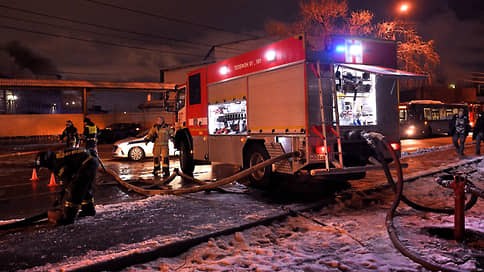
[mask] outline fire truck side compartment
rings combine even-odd
[[[298,64],[289,66],[249,76],[248,81],[248,127],[251,134],[271,134],[276,133],[280,134],[291,133],[301,133],[301,130],[306,128],[306,115],[305,111],[306,107],[305,101],[304,66],[303,62]]]

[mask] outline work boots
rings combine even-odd
[[[155,177],[156,176],[159,174],[156,172],[160,171],[160,166],[155,166],[152,173]]]
[[[63,217],[55,223],[59,226],[62,225],[68,225],[74,223],[74,221],[78,211],[78,208],[74,207],[64,207],[64,210]]]
[[[96,212],[95,207],[93,202],[86,202],[88,203],[83,203],[81,206],[81,210],[78,215],[78,217],[93,216],[97,213]]]
[[[163,167],[163,178],[166,178],[170,176],[169,168],[167,167]]]

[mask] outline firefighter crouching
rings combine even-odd
[[[166,124],[163,117],[158,117],[156,122],[149,132],[145,138],[145,143],[150,141],[154,142],[153,153],[153,160],[154,164],[153,175],[158,175],[157,171],[160,171],[160,160],[162,163],[163,177],[167,177],[170,175],[169,170],[169,159],[168,144],[169,138],[173,136],[173,132],[171,128]]]
[[[84,118],[84,125],[83,138],[85,142],[85,147],[86,149],[94,151],[96,156],[97,156],[97,138],[98,130],[97,126],[88,118]]]
[[[61,137],[60,135],[60,140],[66,143],[67,148],[73,148],[78,147],[79,143],[79,135],[77,129],[73,124],[72,120],[67,120],[66,123],[66,127],[63,131]]]
[[[93,197],[92,186],[95,181],[99,162],[96,156],[88,150],[84,149],[68,149],[64,151],[56,152],[47,151],[38,153],[35,162],[36,168],[45,167],[52,171],[56,176],[60,177],[62,186],[64,186],[65,194],[63,213],[61,217],[56,223],[58,225],[65,225],[73,223],[80,208],[79,217],[88,216],[93,216],[96,214]]]

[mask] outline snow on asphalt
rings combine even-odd
[[[161,258],[151,262],[126,268],[125,271],[299,271],[426,271],[424,268],[405,257],[392,246],[385,227],[385,218],[394,194],[388,189],[370,194],[355,193],[352,199],[338,200],[336,204],[322,209],[286,219],[266,226],[258,226],[241,232],[216,238],[193,248],[180,256],[169,258]],[[453,216],[417,212],[401,203],[396,221],[401,239],[410,249],[433,261],[459,270],[484,271],[482,260],[484,253],[482,243],[475,248],[471,243],[460,244],[450,239],[444,239],[428,233],[424,229],[433,228],[452,227]],[[136,244],[120,245],[114,249],[103,251],[92,251],[85,255],[69,259],[64,262],[37,267],[26,271],[62,270],[66,271],[129,254],[148,251],[159,246],[191,236],[189,232],[171,236],[156,237]],[[444,206],[452,206],[452,194],[446,189],[434,184],[431,177],[407,184],[406,192],[412,195],[420,195],[414,199],[430,205],[440,205],[434,199],[444,199]],[[143,200],[102,206],[97,206],[99,213],[109,217],[125,211],[149,208],[151,203],[175,196],[155,196]],[[484,200],[479,200],[475,207],[466,213],[466,228],[483,233],[484,227],[482,212],[484,208]],[[484,170],[484,163],[480,163],[478,172],[471,177],[482,189]],[[203,225],[198,228],[215,229],[221,226]],[[89,219],[83,219],[78,223],[89,224]],[[481,264],[476,257],[476,254],[481,254]]]
[[[244,231],[210,240],[175,258],[161,258],[152,262],[127,268],[123,271],[283,271],[427,271],[422,267],[404,256],[394,248],[388,236],[385,224],[385,218],[394,194],[388,190],[368,195],[359,194],[348,200],[342,200],[337,204],[319,211],[308,213],[266,226],[260,226]],[[484,271],[482,260],[484,249],[482,244],[475,248],[470,241],[464,245],[451,240],[431,235],[425,230],[429,228],[453,228],[453,216],[418,212],[401,203],[396,220],[400,237],[407,247],[433,262],[463,271]],[[433,205],[437,203],[426,200],[440,199],[449,197],[448,189],[441,188],[428,178],[408,185],[408,193],[420,191],[422,203]],[[466,228],[484,234],[484,224],[482,213],[484,206],[482,199],[466,215]],[[477,260],[476,255],[481,255],[481,264]],[[326,225],[318,224],[306,216]]]

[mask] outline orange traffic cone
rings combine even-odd
[[[37,175],[36,170],[37,169],[33,168],[32,176],[30,180],[33,181],[38,181],[39,179]]]
[[[53,173],[51,173],[50,181],[48,185],[49,187],[56,186],[57,186],[57,184],[55,180],[55,177]]]

